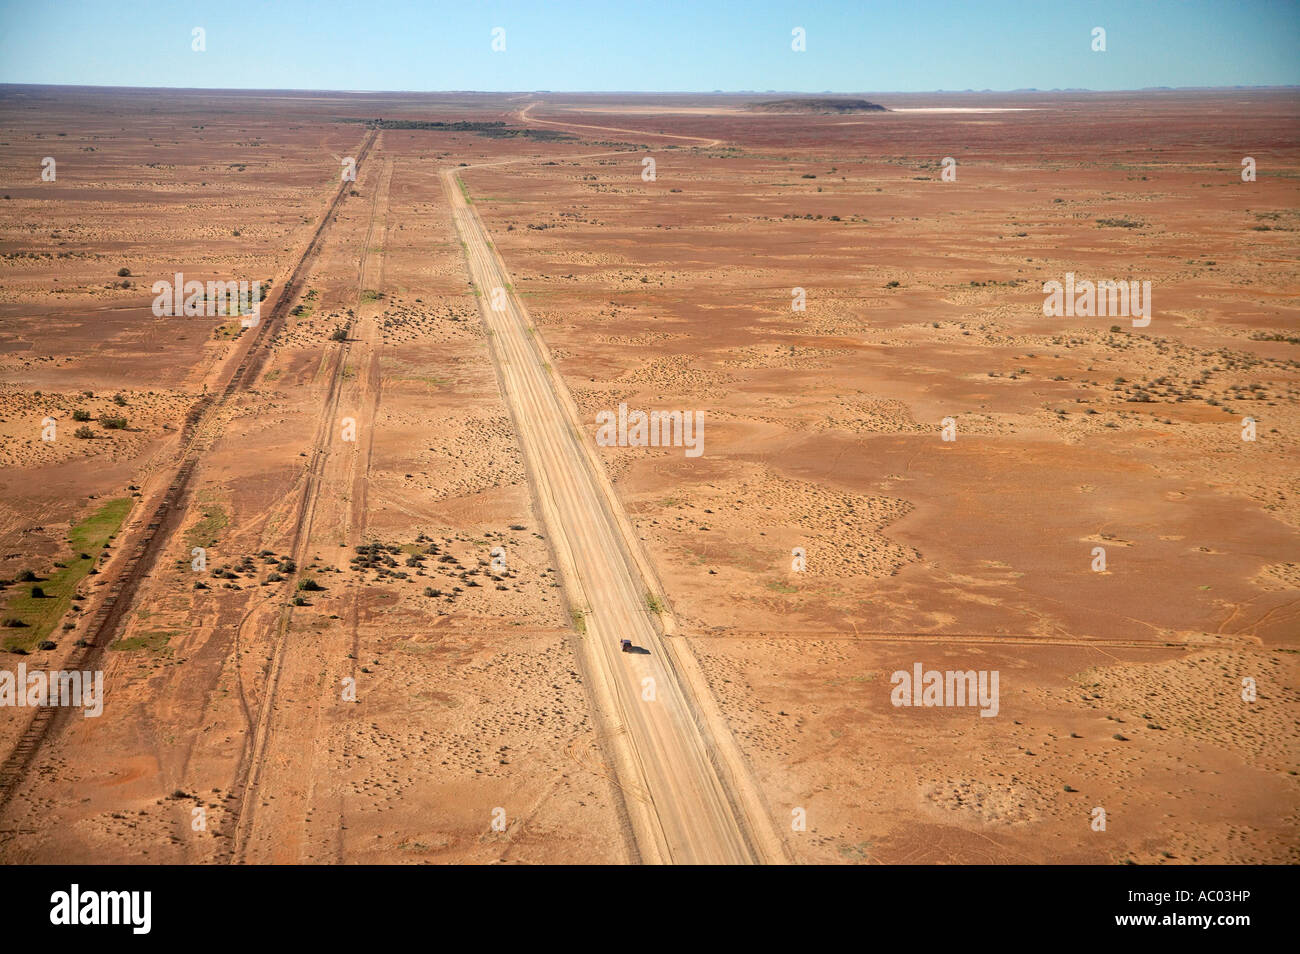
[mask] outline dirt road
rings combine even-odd
[[[655,625],[645,582],[614,498],[582,436],[562,383],[555,375],[526,312],[513,293],[509,277],[452,169],[442,176],[490,334],[500,382],[519,435],[533,488],[580,632],[579,653],[606,730],[604,743],[623,793],[640,859],[648,863],[752,863],[784,860],[767,818],[737,784],[737,770],[715,738],[727,728],[706,724],[671,651]],[[619,640],[629,638],[638,652],[622,653]]]

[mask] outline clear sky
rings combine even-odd
[[[1300,0],[1004,0],[781,2],[774,0],[658,0],[482,0],[394,2],[383,0],[268,0],[92,2],[88,0],[0,0],[0,82],[167,87],[364,90],[657,91],[765,90],[854,92],[1040,88],[1132,89],[1155,86],[1300,85]],[[1105,28],[1107,52],[1092,52],[1092,29]],[[792,29],[806,30],[806,52],[792,51]],[[205,29],[206,52],[191,50],[194,27]],[[505,51],[492,51],[492,30],[505,30]]]

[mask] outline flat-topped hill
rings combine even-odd
[[[833,98],[791,98],[750,104],[747,108],[756,111],[791,113],[835,114],[880,111],[886,111],[886,107],[863,99]]]

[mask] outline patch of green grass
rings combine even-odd
[[[664,610],[662,603],[658,597],[653,593],[648,590],[645,594],[645,602],[649,610],[657,615],[662,614]]]
[[[50,576],[36,583],[45,594],[43,598],[31,597],[33,583],[14,584],[12,593],[7,601],[4,616],[19,619],[28,625],[3,638],[4,649],[22,648],[29,651],[48,637],[68,610],[77,586],[90,572],[108,540],[117,533],[131,508],[132,502],[129,497],[109,501],[84,520],[72,526],[67,539],[73,555],[58,561],[64,565],[55,567]]]
[[[450,383],[449,379],[436,375],[418,375],[407,379],[421,382],[434,387],[443,387]]]
[[[239,318],[213,326],[213,335],[214,339],[224,341],[234,340],[240,336],[244,329],[241,323]]]
[[[464,181],[458,175],[454,177],[466,202],[472,204],[473,200],[470,195],[468,188]]]
[[[768,588],[780,593],[789,594],[797,593],[799,588],[779,581],[767,583]]]
[[[571,610],[571,614],[575,628],[579,633],[585,635],[587,631],[586,619],[584,611],[580,609],[575,608]]]
[[[118,640],[111,645],[110,649],[120,651],[133,651],[146,650],[153,653],[171,655],[172,651],[168,644],[171,637],[180,635],[180,631],[149,631],[127,638]]]
[[[206,503],[203,507],[203,517],[192,527],[186,532],[185,539],[189,547],[201,547],[208,548],[215,545],[221,532],[226,526],[229,520],[228,514],[220,505],[213,503]]]

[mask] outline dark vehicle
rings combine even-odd
[[[626,653],[632,651],[632,645],[631,640],[626,638],[621,640],[621,650]]]

